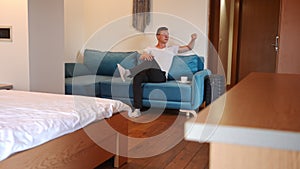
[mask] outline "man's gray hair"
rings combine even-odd
[[[159,35],[161,31],[168,30],[168,28],[166,27],[159,27],[157,30],[156,35]]]

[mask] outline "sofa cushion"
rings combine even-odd
[[[128,80],[127,79],[124,83],[120,77],[112,77],[114,78],[103,80],[105,81],[101,81],[101,86],[100,84],[101,90],[101,96],[105,98],[116,98],[123,97],[121,98],[133,97],[132,90],[132,81]]]
[[[167,97],[168,102],[169,101],[180,101],[187,102],[191,101],[191,84],[185,84],[177,83],[176,81],[172,80],[173,81],[168,81],[164,83],[144,83],[143,86],[143,99],[149,100],[148,99],[161,101],[165,101]],[[133,98],[132,81],[129,80],[124,82],[119,78],[114,78],[110,79],[107,79],[103,81],[101,81],[101,96],[107,98],[111,98],[115,99],[122,98],[129,98],[127,97]]]
[[[91,72],[92,74],[97,75],[113,76],[114,74],[119,77],[119,73],[117,69],[116,70],[118,62],[119,63],[126,68],[131,68],[137,65],[137,59],[139,55],[137,51],[129,52],[111,52],[107,51],[103,52],[98,50],[86,49],[84,53],[84,63],[88,68]]]
[[[106,52],[104,52],[96,50],[86,49],[84,52],[84,60],[83,62],[87,67],[90,71],[92,75],[96,75],[100,65],[103,59],[106,54]]]
[[[117,68],[117,64],[121,64],[124,68],[128,69],[132,68],[137,65],[137,58],[139,54],[136,52],[107,52],[102,61],[99,68],[97,73],[98,75],[115,76],[120,76]]]
[[[188,101],[191,101],[191,84],[187,84],[177,83],[176,81],[172,80],[173,81],[168,81],[164,83],[145,83],[143,86],[143,99],[147,99],[154,100],[165,101],[167,98],[167,101],[190,102]]]
[[[65,63],[65,78],[76,76],[80,76],[87,75],[91,74],[91,73],[87,67],[86,66],[86,65],[79,63]]]
[[[170,80],[179,80],[181,76],[188,76],[188,79],[191,80],[194,73],[195,73],[198,71],[203,70],[204,66],[203,59],[204,61],[203,57],[200,57],[196,55],[192,55],[184,56],[179,55],[174,57],[172,63],[171,67],[169,71],[168,78]]]
[[[84,76],[78,76],[69,78],[65,78],[65,94],[81,95],[88,96],[95,96],[100,97],[101,93],[100,92],[100,82],[110,78],[112,78],[107,76],[90,75],[86,75]]]

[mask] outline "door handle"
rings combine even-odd
[[[275,47],[274,48],[277,54],[278,54],[279,48],[279,36],[277,35],[275,39],[275,43],[271,45]]]

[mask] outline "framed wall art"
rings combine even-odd
[[[0,41],[6,41],[11,42],[12,40],[12,26],[1,26],[0,24]]]

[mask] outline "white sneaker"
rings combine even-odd
[[[141,114],[140,109],[136,109],[131,113],[130,112],[129,117],[133,118],[137,118],[137,117],[141,116]]]
[[[127,72],[126,74],[126,69],[124,68],[119,64],[117,64],[118,69],[120,74],[120,76],[123,82],[125,82],[125,81],[127,74],[126,76]]]

